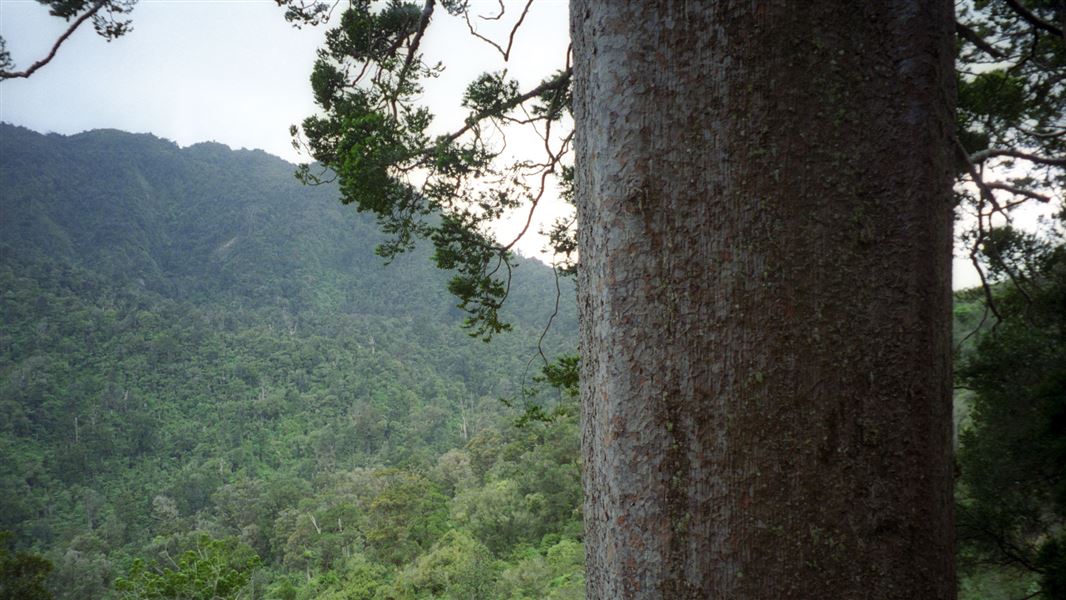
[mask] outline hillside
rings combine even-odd
[[[516,271],[508,316],[516,328],[485,345],[461,331],[462,314],[445,290],[448,275],[433,269],[425,251],[417,250],[387,266],[372,253],[381,239],[373,220],[340,205],[331,187],[308,188],[294,181],[292,165],[270,155],[207,143],[185,148],[152,136],[100,130],[64,138],[0,124],[0,450],[0,530],[13,531],[15,546],[43,554],[56,564],[48,585],[59,598],[117,598],[113,583],[140,557],[164,566],[207,535],[257,554],[261,563],[251,580],[253,597],[316,597],[354,571],[374,574],[366,598],[415,590],[437,575],[424,564],[436,552],[458,552],[497,561],[478,585],[543,586],[564,575],[560,589],[580,583],[577,514],[579,487],[573,419],[513,428],[514,411],[499,401],[517,396],[537,369],[535,344],[552,311],[556,286],[551,269],[527,260]],[[549,356],[574,349],[573,294],[565,292],[561,315],[543,345]],[[532,583],[505,574],[530,560],[556,574]]]

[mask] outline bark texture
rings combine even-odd
[[[655,598],[775,599],[954,599],[950,382],[951,133],[954,96],[952,3],[947,0],[796,1],[784,0],[661,1],[572,0],[577,137],[581,316],[588,598]]]

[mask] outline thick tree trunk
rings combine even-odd
[[[952,3],[946,0],[808,1],[771,0],[673,1],[573,0],[571,10],[574,49],[582,332],[587,569],[589,598],[844,599],[945,599],[954,597],[949,336],[953,93]]]

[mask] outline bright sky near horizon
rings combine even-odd
[[[10,80],[0,85],[0,120],[43,132],[71,134],[100,127],[150,133],[186,146],[201,141],[218,141],[234,148],[259,148],[295,163],[309,159],[292,149],[288,128],[315,112],[308,78],[326,27],[293,29],[272,0],[140,0],[132,14],[134,31],[108,44],[85,26],[62,47],[54,60],[27,80]],[[568,41],[567,0],[538,0],[523,23],[509,64],[505,65],[494,49],[469,35],[465,23],[440,11],[423,44],[427,58],[447,62],[443,77],[426,85],[425,99],[436,110],[438,133],[455,128],[464,117],[458,103],[466,84],[481,72],[505,68],[527,89],[563,66]],[[44,56],[67,24],[53,17],[35,0],[0,0],[0,31],[17,66],[24,67]],[[970,287],[979,281],[966,260],[955,260],[955,288]],[[506,39],[506,22],[476,21],[483,32],[497,39]],[[491,15],[499,10],[496,0],[472,0],[475,14]],[[545,243],[531,235],[519,248],[527,256],[538,255]],[[505,0],[509,18],[516,18],[525,2]],[[501,232],[516,231],[523,216],[517,215]],[[549,223],[560,210],[548,208],[541,223]]]
[[[292,149],[287,128],[315,111],[308,80],[317,50],[324,37],[326,27],[294,29],[272,0],[141,0],[132,13],[134,32],[108,43],[84,26],[70,38],[52,62],[28,79],[6,81],[0,88],[0,119],[40,131],[69,134],[96,128],[115,128],[135,132],[149,132],[185,145],[211,139],[234,147],[260,148],[296,163],[304,158]],[[566,0],[542,0],[533,6],[516,39],[516,48],[507,66],[488,45],[469,36],[464,23],[440,10],[422,45],[428,60],[447,59],[445,75],[427,85],[425,97],[439,112],[442,131],[461,122],[462,114],[456,110],[465,85],[483,71],[505,68],[524,85],[533,85],[563,66],[568,41]],[[44,56],[66,25],[33,0],[0,0],[0,31],[17,65],[23,67]],[[492,14],[499,10],[495,0],[474,0],[475,14]],[[479,29],[499,39],[501,22],[477,22]],[[510,0],[505,18],[517,18],[521,7]]]

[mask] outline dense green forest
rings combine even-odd
[[[373,251],[382,238],[374,221],[338,204],[333,186],[303,187],[293,178],[293,166],[264,153],[202,143],[185,149],[151,136],[101,130],[64,138],[4,125],[0,129],[0,450],[0,588],[0,598],[274,598],[278,599],[583,598],[584,592],[578,430],[571,388],[538,384],[544,360],[573,350],[576,323],[572,284],[536,261],[519,261],[504,316],[514,327],[485,344],[462,330],[463,314],[447,291],[448,273],[432,268],[428,249],[398,256],[387,266]],[[1066,258],[1060,246],[1007,235],[989,252],[993,272],[1020,274],[1022,285],[996,287],[998,317],[988,315],[981,289],[957,294],[955,315],[960,377],[956,403],[959,456],[959,529],[962,598],[1011,600],[1040,592],[1052,598],[1064,590],[1064,401]]]
[[[250,576],[244,597],[310,598],[417,597],[440,595],[529,598],[580,595],[582,585],[576,423],[572,416],[513,428],[522,405],[510,408],[500,400],[530,401],[524,391],[543,362],[536,344],[554,309],[557,282],[550,268],[525,260],[515,272],[508,317],[515,327],[486,345],[461,329],[463,314],[446,291],[447,274],[434,269],[423,250],[386,264],[373,254],[380,237],[374,221],[338,205],[335,188],[302,186],[293,178],[293,166],[267,154],[204,143],[185,149],[151,136],[100,130],[66,138],[4,125],[0,133],[0,254],[0,448],[0,530],[11,531],[11,549],[39,553],[55,564],[46,584],[57,598],[147,597],[159,568],[179,574],[184,552],[200,553],[184,570],[216,560]],[[561,307],[541,347],[548,357],[573,348],[574,306],[565,281]],[[126,591],[115,591],[116,578],[126,578]]]

